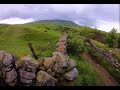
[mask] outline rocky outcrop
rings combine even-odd
[[[113,58],[112,54],[109,52],[102,49],[98,48],[93,44],[92,40],[90,40],[90,47],[95,49],[97,52],[103,56],[109,61],[117,68],[120,68],[120,65],[117,59]]]

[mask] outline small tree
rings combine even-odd
[[[118,45],[118,43],[117,43],[119,39],[119,34],[118,34],[116,29],[114,28],[107,34],[106,39],[106,41],[110,48],[111,47],[117,47]]]

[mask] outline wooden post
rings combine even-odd
[[[38,59],[38,58],[34,50],[34,48],[33,48],[31,43],[28,43],[30,49],[32,53],[36,60]]]

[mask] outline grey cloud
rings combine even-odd
[[[112,22],[119,22],[119,4],[106,4],[108,5],[102,4],[88,4],[90,5],[84,4],[86,5],[81,4],[71,5],[72,4],[63,5],[47,4],[43,5],[39,4],[24,4],[18,5],[20,4],[14,5],[16,4],[12,5],[6,4],[8,5],[0,5],[0,18],[1,20],[6,19],[12,17],[17,17],[25,19],[30,18],[32,18],[36,20],[53,19],[63,19],[68,20],[77,21],[81,24],[85,25],[96,26],[99,20],[104,20]]]

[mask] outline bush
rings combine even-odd
[[[106,39],[107,44],[108,42],[109,47],[117,47],[118,46],[119,34],[118,34],[116,29],[114,28],[107,34]]]
[[[81,52],[82,54],[85,50],[86,52],[86,47],[85,43],[84,38],[77,35],[69,34],[68,33],[68,38],[67,43],[68,47],[67,45],[67,51],[75,54],[75,52],[78,56]]]

